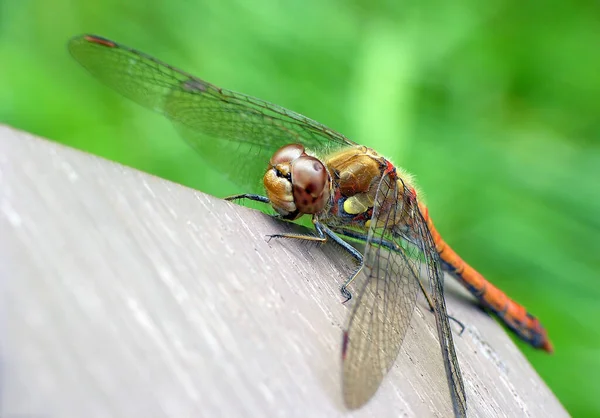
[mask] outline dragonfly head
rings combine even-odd
[[[328,171],[322,162],[317,158],[307,155],[303,146],[298,143],[284,146],[275,152],[270,160],[269,167],[264,176],[263,181],[267,195],[274,209],[285,219],[293,220],[304,214],[315,214],[321,211],[329,201],[331,185],[331,179]]]

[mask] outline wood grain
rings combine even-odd
[[[86,417],[213,417],[227,416],[352,417],[450,417],[452,410],[432,313],[420,299],[399,358],[373,399],[361,410],[350,412],[344,409],[341,396],[340,361],[342,331],[350,307],[342,304],[339,287],[354,266],[333,244],[318,246],[293,241],[269,240],[265,236],[296,228],[263,214],[93,156],[0,125],[0,273],[3,287],[2,390],[1,416]],[[499,325],[474,305],[473,299],[449,277],[446,281],[448,311],[468,327],[455,341],[467,392],[470,417],[560,417],[568,414]]]

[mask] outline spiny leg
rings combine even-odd
[[[367,237],[366,235],[354,230],[348,229],[342,227],[340,228],[335,228],[335,233],[366,242]],[[391,241],[378,238],[374,238],[372,242],[373,242],[395,252],[400,252],[403,250],[398,245]],[[422,282],[418,279],[419,275],[414,272],[422,292],[428,303],[430,311],[434,313],[434,304],[429,294],[425,288]],[[342,294],[349,298],[344,303],[348,301],[351,297],[351,293],[346,288],[354,279],[360,271],[360,267],[342,287]],[[461,329],[458,335],[462,335],[466,327],[461,321],[452,316],[448,315],[448,318],[457,323]]]
[[[269,239],[276,238],[287,238],[298,239],[323,243],[327,241],[326,235],[330,236],[333,240],[345,249],[360,263],[362,263],[362,255],[349,244],[341,239],[326,226],[318,221],[316,217],[313,216],[313,223],[318,235],[286,233],[287,234],[276,234],[268,235]],[[270,200],[265,196],[254,194],[239,194],[227,197],[223,200],[232,201],[245,199],[269,204]]]
[[[313,218],[313,222],[317,230],[318,236],[306,234],[297,234],[291,233],[266,235],[269,237],[269,241],[274,238],[285,238],[300,239],[310,241],[315,241],[321,243],[328,241],[326,239],[324,229],[328,229]],[[227,197],[223,200],[232,201],[245,199],[269,204],[270,200],[265,196],[254,194],[239,194]],[[273,215],[277,218],[281,218],[281,215]]]
[[[295,234],[291,233],[285,234],[277,234],[269,235],[269,241],[274,238],[285,238],[298,239],[321,243],[325,243],[328,236],[345,250],[358,262],[359,266],[355,272],[350,277],[342,286],[340,290],[342,295],[346,299],[341,303],[347,303],[352,297],[352,293],[346,288],[350,284],[360,272],[363,266],[363,255],[351,245],[342,239],[333,231],[325,225],[318,221],[317,217],[313,217],[313,223],[317,232],[317,236],[305,234]],[[225,200],[230,201],[246,199],[263,203],[271,203],[267,197],[255,194],[239,194],[231,196],[225,198]],[[420,281],[418,281],[428,301],[430,307],[433,306],[427,294]]]
[[[329,237],[330,238],[348,252],[358,263],[362,264],[363,257],[361,253],[348,243],[337,236],[335,232],[334,232],[324,224],[322,224],[315,216],[312,220],[318,235],[290,233],[269,235],[270,238],[286,238],[304,240],[322,243],[325,243]]]
[[[359,263],[359,267],[343,285],[340,290],[345,300],[342,302],[345,303],[352,298],[351,292],[346,288],[354,279],[358,274],[362,268],[363,260],[362,254],[351,245],[342,239],[334,232],[324,224],[318,221],[317,217],[313,217],[313,222],[317,235],[299,234],[274,234],[269,236],[269,238],[284,238],[299,239],[315,242],[325,243],[329,237],[346,251]]]
[[[245,199],[259,202],[269,204],[270,200],[265,196],[254,194],[239,194],[237,195],[229,196],[223,199],[227,201],[232,201]]]
[[[350,277],[341,287],[340,291],[341,291],[342,295],[345,299],[342,303],[344,304],[348,302],[348,301],[352,299],[352,294],[347,288],[351,283],[358,275],[362,269],[363,267],[362,262],[361,264],[357,269]]]
[[[328,236],[345,250],[358,262],[359,266],[357,269],[343,285],[341,286],[340,291],[342,295],[345,299],[342,303],[347,303],[352,297],[352,293],[346,288],[355,278],[359,274],[363,267],[363,255],[350,244],[342,239],[332,230],[325,225],[321,224],[317,221],[314,226],[318,229],[321,228],[321,232],[323,232],[328,235]]]

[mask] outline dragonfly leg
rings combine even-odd
[[[352,298],[352,293],[346,288],[358,274],[362,266],[363,258],[362,254],[351,245],[342,239],[333,231],[323,223],[319,222],[317,218],[313,216],[313,222],[317,235],[297,234],[278,234],[270,235],[268,239],[277,238],[286,238],[299,239],[323,243],[327,241],[328,237],[349,253],[360,265],[356,272],[343,284],[340,290],[342,295],[346,299],[342,302],[345,303]]]
[[[348,302],[352,297],[352,293],[348,290],[347,286],[355,279],[361,270],[363,265],[363,255],[351,245],[347,242],[342,239],[332,230],[326,226],[315,220],[315,226],[318,231],[327,235],[334,241],[344,249],[359,263],[359,267],[341,287],[340,291],[342,295],[345,299],[342,303]]]
[[[357,269],[350,277],[341,287],[340,291],[341,291],[342,295],[345,299],[342,303],[344,304],[348,302],[348,301],[352,299],[352,293],[348,290],[347,286],[355,279],[362,269],[362,262],[361,264]]]
[[[340,290],[345,300],[341,303],[346,303],[352,298],[352,294],[346,287],[351,283],[361,270],[363,258],[361,253],[348,243],[340,238],[337,234],[313,217],[313,222],[315,226],[318,236],[303,234],[277,234],[269,235],[269,241],[274,238],[286,238],[299,239],[311,241],[316,241],[322,243],[327,242],[327,235],[350,254],[360,265],[359,267],[343,285]],[[245,199],[266,203],[270,203],[268,198],[264,196],[253,194],[240,194],[231,196],[225,198],[225,200],[230,201]]]
[[[418,280],[419,282],[420,287],[427,301],[429,306],[430,312],[434,312],[433,302],[427,291],[420,280]],[[462,335],[466,327],[465,326],[461,321],[450,315],[448,315],[448,319],[452,320],[458,324],[461,329],[458,335]]]
[[[361,253],[348,243],[340,238],[339,236],[324,224],[318,221],[317,217],[313,217],[313,222],[317,235],[301,234],[287,233],[289,234],[277,234],[269,235],[269,239],[276,238],[288,238],[297,239],[320,242],[321,243],[325,243],[329,237],[330,238],[348,252],[352,257],[356,259],[358,263],[362,263],[363,258]]]
[[[276,234],[268,235],[269,241],[274,238],[281,238],[296,239],[324,243],[327,241],[327,237],[325,235],[322,230],[321,231],[318,227],[316,228],[318,235],[304,234],[291,233],[281,234]],[[317,226],[316,222],[314,226]]]
[[[240,194],[236,195],[225,197],[224,200],[231,201],[240,200],[245,199],[259,202],[268,204],[271,201],[265,196],[263,196],[255,194]]]
[[[363,257],[361,253],[355,248],[347,242],[342,239],[331,229],[317,220],[313,220],[316,229],[319,234],[328,236],[350,254],[358,263],[362,265]]]
[[[366,235],[354,230],[342,228],[335,228],[335,233],[341,234],[345,236],[363,241],[366,241],[367,237]],[[392,251],[399,252],[403,251],[403,249],[393,242],[388,240],[384,240],[379,238],[374,238],[373,242],[386,248]],[[434,312],[434,304],[429,294],[425,288],[421,280],[417,280],[424,296],[428,304],[430,312]],[[349,280],[342,286],[342,294],[349,299],[344,302],[347,302],[351,297],[351,293],[346,288],[356,276],[360,270],[360,267],[359,270],[353,274]],[[462,335],[466,327],[461,321],[452,316],[448,315],[447,317],[457,323],[461,329],[458,335]],[[414,277],[419,277],[416,273]]]
[[[448,315],[448,318],[452,320],[456,323],[457,323],[460,328],[461,328],[459,333],[457,334],[460,336],[462,336],[463,332],[465,331],[466,327],[463,322],[450,315]]]

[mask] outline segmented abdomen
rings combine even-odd
[[[512,330],[522,339],[534,347],[552,353],[553,348],[545,330],[538,319],[527,311],[523,306],[512,300],[503,292],[488,281],[483,276],[467,263],[444,241],[436,230],[425,206],[420,204],[420,208],[433,238],[438,252],[443,262],[443,268],[448,271],[476,297],[483,307],[491,311],[501,319]]]

